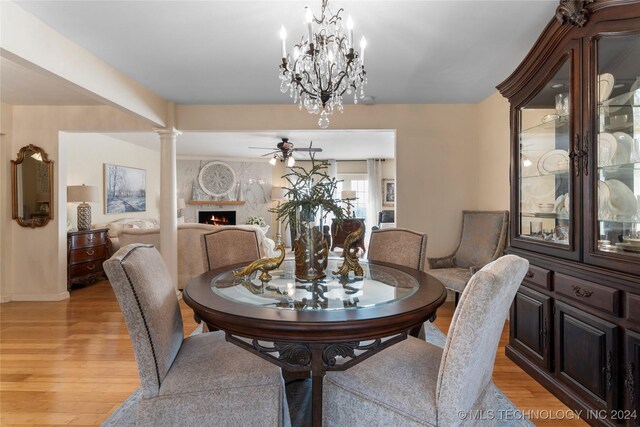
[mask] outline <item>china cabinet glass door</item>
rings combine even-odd
[[[602,37],[596,43],[596,53],[595,98],[597,105],[595,112],[596,128],[595,167],[597,171],[594,192],[594,210],[596,237],[592,243],[596,253],[640,259],[640,35],[631,35]]]
[[[566,56],[556,72],[528,102],[518,110],[519,136],[519,209],[517,238],[525,245],[532,243],[547,246],[551,251],[556,250],[569,251],[573,240],[572,205],[574,186],[572,175],[572,162],[570,158],[572,129],[574,120],[571,90],[571,56]]]

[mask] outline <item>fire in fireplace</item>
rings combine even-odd
[[[221,225],[236,225],[236,211],[198,211],[198,222],[202,224]]]

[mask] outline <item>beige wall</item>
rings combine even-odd
[[[111,222],[121,218],[159,218],[160,176],[160,151],[145,148],[104,135],[92,133],[66,133],[61,135],[60,143],[65,146],[67,165],[66,185],[89,185],[98,187],[100,196],[100,202],[92,203],[92,224]],[[136,212],[116,214],[106,214],[104,203],[104,181],[103,166],[106,163],[146,170],[146,212]],[[67,217],[75,229],[77,222],[77,203],[66,205]]]
[[[333,116],[332,129],[396,129],[396,164],[398,225],[427,232],[429,236],[428,255],[433,256],[447,254],[455,247],[460,229],[462,209],[508,209],[508,175],[509,153],[508,130],[508,104],[495,93],[478,105],[400,105],[354,106],[346,108],[344,115]],[[66,298],[66,194],[63,195],[70,166],[65,143],[59,145],[59,132],[150,131],[148,124],[110,107],[65,107],[18,106],[3,109],[2,114],[2,154],[15,153],[24,145],[35,142],[46,150],[54,162],[54,221],[41,229],[25,229],[10,220],[10,209],[3,209],[1,233],[2,241],[10,240],[10,244],[0,247],[4,254],[0,272],[0,297],[13,294],[14,300],[53,299]],[[278,105],[274,106],[177,106],[178,128],[182,130],[253,130],[316,129],[315,118],[291,106]],[[103,159],[99,159],[93,171],[100,187]],[[2,185],[2,203],[10,203],[9,186]],[[274,185],[283,172],[282,163],[273,169]],[[105,141],[91,140],[98,149]],[[73,135],[78,139],[86,142],[85,135]],[[94,205],[94,216],[103,208]],[[2,177],[8,176],[5,166]]]
[[[478,117],[478,144],[476,195],[476,208],[483,210],[509,210],[509,171],[510,159],[509,136],[510,132],[509,123],[509,102],[497,92],[490,96],[477,105]]]
[[[111,107],[99,106],[83,107],[13,106],[11,153],[17,153],[22,146],[32,143],[43,148],[54,162],[54,201],[53,205],[54,219],[44,227],[34,229],[21,227],[15,222],[10,222],[10,249],[9,286],[3,289],[12,300],[56,300],[68,298],[66,287],[66,189],[67,163],[64,146],[59,144],[59,131],[150,131],[149,124]],[[10,190],[9,185],[2,185],[3,200]]]
[[[429,236],[428,255],[435,256],[446,254],[455,248],[460,226],[462,210],[476,208],[476,198],[478,130],[478,105],[398,105],[346,106],[344,114],[335,114],[331,119],[331,129],[396,129],[397,222],[399,226],[427,232]],[[184,131],[249,131],[295,129],[317,129],[316,117],[300,111],[293,105],[255,105],[213,106],[179,105],[177,109],[177,128]]]
[[[10,189],[11,177],[10,159],[17,154],[17,150],[13,154],[12,138],[13,116],[13,109],[10,105],[4,104],[0,104],[0,184],[3,188],[0,192],[0,302],[5,302],[9,300],[9,296],[11,289],[12,245],[12,232],[13,228],[12,217],[11,193]]]

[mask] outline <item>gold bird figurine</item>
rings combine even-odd
[[[342,265],[337,270],[332,272],[333,274],[340,275],[348,275],[349,271],[354,271],[355,277],[362,277],[364,274],[363,270],[358,261],[357,253],[358,249],[357,244],[364,238],[365,228],[364,224],[361,222],[358,229],[347,236],[344,242],[343,251],[343,256],[344,260]]]
[[[285,257],[285,248],[283,243],[279,243],[274,249],[280,251],[280,255],[272,258],[263,258],[256,260],[247,266],[240,270],[232,272],[235,277],[247,276],[258,270],[263,273],[258,278],[264,282],[271,280],[272,276],[267,272],[279,268]]]

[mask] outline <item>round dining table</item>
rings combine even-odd
[[[183,299],[194,310],[196,321],[203,321],[210,329],[224,331],[226,340],[271,362],[290,372],[310,371],[312,384],[312,424],[320,427],[322,419],[322,382],[325,371],[344,370],[406,338],[408,334],[417,335],[423,323],[434,316],[437,309],[446,299],[446,289],[437,279],[421,271],[392,264],[361,262],[364,272],[363,277],[343,276],[331,273],[339,268],[342,258],[330,258],[324,279],[309,281],[298,281],[294,275],[294,259],[285,259],[279,270],[271,271],[272,280],[261,282],[256,272],[249,276],[237,277],[232,273],[245,266],[240,264],[206,272],[192,279],[184,289]]]

